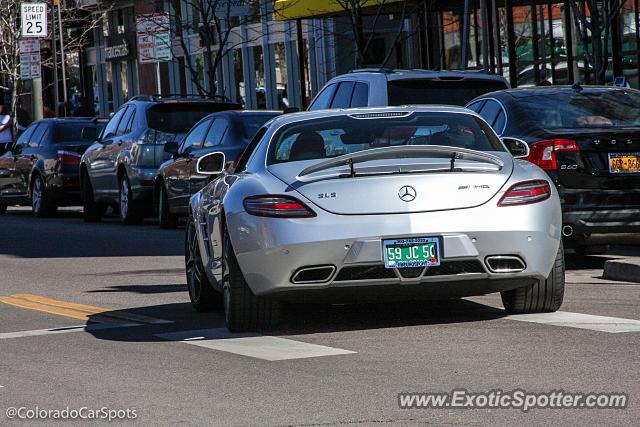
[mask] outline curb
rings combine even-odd
[[[640,283],[640,260],[610,260],[605,262],[603,276],[604,279],[629,282]]]

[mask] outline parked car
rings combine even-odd
[[[286,115],[274,119],[258,131],[232,171],[225,172],[193,196],[185,246],[187,281],[191,302],[198,311],[223,306],[228,329],[237,331],[265,328],[277,316],[281,299],[341,302],[364,301],[375,295],[386,299],[423,297],[446,298],[501,292],[505,308],[512,313],[550,312],[561,307],[564,285],[564,258],[561,240],[561,211],[558,193],[543,170],[526,161],[515,159],[488,125],[471,111],[457,107],[402,107],[320,111]],[[224,166],[221,157],[214,152],[200,159],[199,173],[221,174]]]
[[[210,175],[201,175],[197,173],[196,168],[197,161],[204,155],[213,152],[218,152],[223,154],[227,163],[236,159],[259,128],[272,118],[280,115],[281,111],[226,111],[209,115],[196,124],[186,136],[180,144],[176,142],[165,143],[164,150],[170,153],[172,158],[160,166],[155,178],[155,197],[160,227],[169,228],[177,225],[179,217],[187,216],[190,197],[202,188],[210,179]]]
[[[164,98],[149,96],[138,96],[121,106],[108,123],[99,139],[90,147],[82,157],[80,171],[85,221],[99,221],[109,205],[117,206],[121,221],[125,224],[139,223],[145,216],[153,213],[153,200],[154,180],[158,167],[169,158],[163,146],[166,142],[179,141],[195,123],[207,115],[218,111],[240,109],[240,105],[223,99],[205,100],[200,99]]]
[[[8,205],[31,205],[34,216],[47,216],[55,213],[58,206],[81,205],[78,173],[81,155],[93,142],[104,124],[94,119],[74,119],[46,119],[32,123],[0,159],[0,213],[5,212]]]
[[[333,78],[327,83],[310,104],[308,110],[320,110],[324,109],[429,104],[445,104],[462,106],[474,98],[485,93],[509,88],[509,82],[502,76],[470,71],[391,70],[387,69],[362,69]]]
[[[530,146],[530,154],[526,159],[545,170],[558,189],[563,205],[563,232],[568,244],[580,252],[589,251],[589,244],[598,243],[593,237],[597,234],[640,232],[640,129],[640,92],[634,89],[577,85],[573,87],[545,87],[507,90],[484,95],[471,102],[468,107],[477,112],[508,142],[522,140]]]

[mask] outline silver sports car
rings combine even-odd
[[[273,119],[261,129],[234,165],[222,171],[226,160],[219,152],[200,159],[199,173],[221,174],[191,199],[185,251],[189,296],[196,310],[224,308],[228,328],[234,332],[267,328],[279,314],[283,301],[363,302],[371,299],[452,298],[500,292],[507,312],[520,313],[556,311],[562,303],[564,287],[564,262],[561,238],[561,210],[557,191],[544,171],[514,155],[527,155],[526,143],[500,140],[484,120],[468,109],[441,106],[425,107],[401,107],[319,111],[286,115]]]

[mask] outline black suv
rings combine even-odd
[[[166,142],[180,141],[193,125],[209,114],[220,111],[242,109],[239,104],[230,102],[225,98],[202,99],[150,96],[138,96],[121,106],[111,119],[96,142],[86,151],[81,160],[80,173],[85,221],[99,221],[109,205],[117,205],[121,220],[125,224],[139,223],[145,216],[153,214],[153,200],[154,180],[158,167],[170,157],[163,148]]]

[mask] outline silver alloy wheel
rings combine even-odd
[[[187,277],[187,283],[189,292],[193,301],[198,301],[201,293],[202,277],[204,273],[200,268],[202,262],[199,251],[195,227],[189,227],[188,231],[188,256],[186,261]]]
[[[129,205],[129,188],[127,179],[123,178],[121,186],[120,195],[120,215],[123,219],[127,217]]]
[[[42,202],[42,183],[41,178],[37,177],[34,183],[32,190],[32,208],[34,213],[39,213],[41,208]]]

